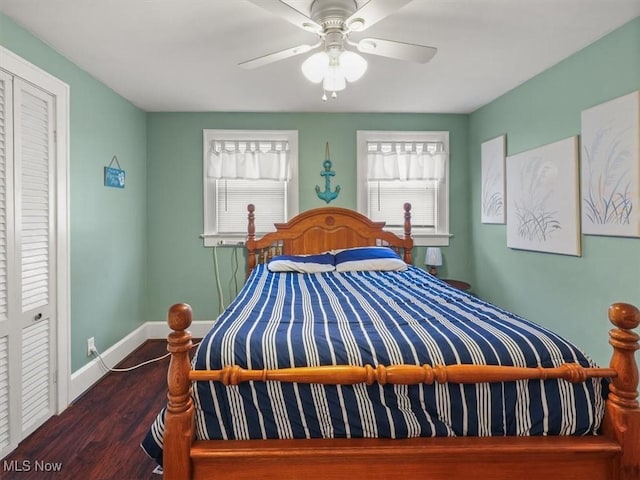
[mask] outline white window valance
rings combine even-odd
[[[222,179],[248,179],[277,180],[282,181],[290,179],[291,175],[289,161],[289,147],[287,141],[235,141],[215,140],[210,143],[208,155],[208,164],[207,173],[208,177]]]
[[[367,142],[367,180],[435,180],[440,181],[444,179],[446,169],[445,167],[448,156],[443,144],[439,142]]]

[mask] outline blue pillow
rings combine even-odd
[[[334,257],[331,253],[322,253],[324,254],[302,255],[282,255],[274,257],[269,261],[267,266],[270,271],[275,272],[289,272],[312,273],[326,272],[335,270]]]
[[[359,247],[338,251],[335,255],[335,269],[340,272],[349,271],[403,271],[408,268],[407,264],[403,261],[395,251],[387,247]]]

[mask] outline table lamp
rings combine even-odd
[[[428,247],[426,250],[425,263],[428,267],[428,271],[431,275],[438,276],[437,267],[442,265],[442,253],[440,248],[436,247]]]

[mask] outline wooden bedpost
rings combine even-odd
[[[404,236],[405,240],[410,239],[411,237],[411,203],[404,203]],[[412,248],[404,248],[404,261],[408,264],[412,264]]]
[[[165,480],[181,480],[191,478],[191,469],[190,450],[193,438],[194,409],[191,394],[191,383],[189,379],[190,365],[189,351],[192,347],[191,334],[188,329],[192,321],[192,314],[191,307],[186,304],[175,304],[168,311],[168,326],[173,330],[168,336],[168,351],[172,353],[167,376],[168,388],[168,402],[165,420],[165,426],[163,452],[163,463],[164,469],[163,476]]]
[[[254,216],[255,207],[252,203],[247,205],[248,215],[248,225],[247,232],[248,232],[246,245],[248,258],[247,275],[249,275],[256,265],[255,250],[255,214]]]
[[[622,303],[615,303],[609,309],[609,319],[617,328],[610,330],[610,343],[614,350],[610,365],[617,373],[610,384],[603,428],[605,435],[614,438],[622,447],[622,452],[616,478],[627,480],[640,480],[640,409],[638,400],[639,375],[634,353],[640,348],[640,337],[630,330],[637,328],[640,323],[640,311],[633,305]]]

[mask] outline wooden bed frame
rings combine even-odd
[[[173,331],[168,337],[168,349],[172,355],[168,373],[168,406],[165,421],[164,444],[164,478],[170,480],[203,479],[272,479],[276,480],[379,479],[472,479],[511,480],[515,478],[540,479],[640,480],[640,410],[638,402],[638,368],[635,361],[635,351],[640,348],[638,335],[631,331],[640,324],[640,312],[633,305],[618,303],[609,307],[608,318],[614,325],[609,339],[613,352],[609,368],[584,368],[572,363],[553,369],[463,365],[441,366],[342,366],[255,371],[229,366],[217,371],[191,371],[189,362],[191,309],[187,304],[176,304],[169,309],[168,322]],[[404,440],[378,439],[240,440],[194,440],[194,411],[190,382],[198,380],[220,381],[227,385],[247,381],[277,381],[333,384],[380,383],[410,384],[438,382],[474,383],[528,379],[560,378],[580,383],[591,377],[610,377],[611,382],[601,434],[594,436],[492,437],[417,438]],[[383,230],[384,224],[373,222],[356,212],[339,208],[322,208],[304,212],[287,223],[275,225],[276,231],[255,240],[254,207],[249,205],[249,225],[247,243],[248,271],[277,254],[314,253],[353,246],[388,245],[397,250],[409,264],[412,246],[409,204],[405,208],[404,239]]]

